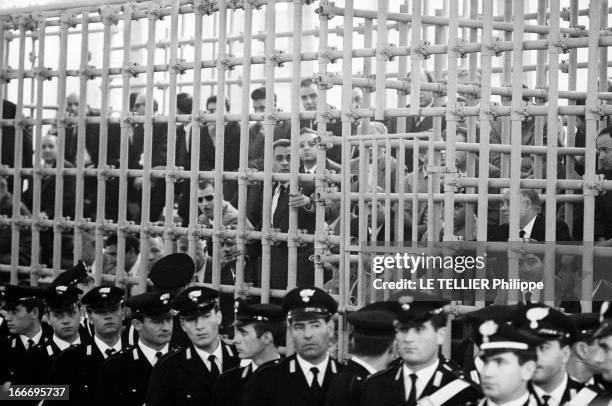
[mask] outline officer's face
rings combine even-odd
[[[302,321],[297,320],[291,321],[289,327],[291,336],[297,353],[303,358],[308,361],[313,361],[318,360],[325,355],[328,350],[329,341],[333,335],[333,329],[331,321],[327,322],[322,318],[317,319]]]
[[[428,322],[406,329],[400,329],[396,336],[399,354],[407,365],[413,367],[423,367],[429,365],[437,358],[439,351],[439,347],[444,341],[447,329],[443,327],[436,330],[429,320]]]
[[[8,329],[11,334],[24,334],[32,330],[38,318],[38,311],[35,307],[29,312],[24,305],[18,305],[13,308],[9,308],[6,313],[6,320]]]
[[[118,304],[113,309],[98,311],[91,311],[87,314],[91,319],[94,327],[95,333],[104,336],[112,336],[121,332],[122,323],[125,316],[125,311],[123,306]]]
[[[170,342],[172,336],[173,320],[171,315],[167,314],[165,316],[153,318],[149,317],[144,317],[142,321],[135,319],[131,321],[135,329],[139,334],[139,339],[143,341],[144,344],[152,348],[158,349]]]
[[[537,347],[537,360],[536,369],[532,379],[533,382],[537,384],[545,384],[555,380],[556,378],[565,373],[565,366],[569,359],[570,351],[569,346],[563,346],[562,348],[558,340],[545,342]]]
[[[72,308],[64,310],[50,310],[48,314],[48,320],[56,336],[63,340],[71,342],[77,336],[81,313],[75,304]]]
[[[221,313],[213,309],[206,313],[200,314],[194,317],[181,317],[181,326],[193,344],[197,347],[205,350],[215,345],[218,340],[218,329],[221,322]]]
[[[247,325],[235,327],[234,344],[241,359],[251,359],[256,357],[264,351],[266,345],[264,335],[269,333],[265,333],[259,338],[256,331],[255,332],[254,324],[249,324]]]
[[[594,364],[601,370],[601,374],[605,381],[612,382],[612,336],[606,336],[598,339],[598,347],[593,357]]]
[[[485,396],[489,399],[499,404],[504,403],[522,396],[526,390],[527,381],[532,377],[536,364],[532,361],[528,361],[520,366],[518,356],[511,352],[502,353],[483,357],[483,366],[481,372],[481,388]]]

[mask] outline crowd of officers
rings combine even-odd
[[[604,302],[599,313],[568,315],[543,304],[492,305],[463,316],[465,324],[473,327],[474,360],[459,365],[441,356],[441,346],[447,340],[449,301],[420,291],[398,291],[386,301],[374,302],[346,315],[350,326],[348,361],[344,363],[329,354],[337,327],[338,302],[324,290],[311,286],[296,287],[283,297],[282,306],[255,303],[240,297],[234,302],[234,339],[230,342],[221,338],[218,331],[222,320],[218,291],[204,286],[186,286],[196,267],[186,254],[170,254],[150,272],[157,289],[124,300],[124,291],[114,286],[98,286],[85,293],[78,287],[87,273],[82,263],[58,276],[46,289],[12,285],[1,286],[2,330],[0,353],[0,379],[5,391],[12,385],[69,385],[69,400],[63,404],[92,405],[346,406],[487,405],[511,406],[612,405],[609,391],[612,386],[612,306]],[[293,355],[283,356],[282,348],[293,348]],[[285,337],[290,337],[291,347],[284,347]],[[59,401],[44,400],[45,406]],[[82,318],[81,305],[87,310]]]

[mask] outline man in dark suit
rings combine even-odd
[[[2,128],[1,141],[0,145],[2,145],[0,159],[0,165],[5,165],[10,168],[14,168],[15,162],[14,160],[15,156],[16,141],[15,126],[7,126]],[[31,127],[24,127],[22,141],[22,168],[32,168],[33,145],[32,138],[32,132]],[[16,105],[10,101],[3,99],[3,108],[2,119],[14,119],[16,116]],[[13,177],[8,177],[8,192],[13,193]]]
[[[139,406],[144,403],[151,371],[160,358],[169,352],[172,333],[171,294],[167,292],[159,291],[157,292],[149,292],[134,296],[126,300],[126,306],[132,309],[132,324],[138,332],[138,343],[133,347],[124,350],[108,359],[100,366],[98,377],[96,397],[96,405],[132,405]]]
[[[286,233],[289,227],[289,212],[291,207],[298,208],[298,229],[306,230],[307,234],[314,234],[315,228],[315,215],[314,204],[310,198],[300,193],[293,195],[289,193],[289,182],[275,182],[273,186],[272,199],[272,227]],[[288,256],[286,242],[278,242],[271,247],[271,255],[274,260],[271,265],[270,276],[270,287],[274,289],[285,289],[287,285],[287,278]],[[313,244],[306,244],[298,248],[297,259],[297,285],[314,284],[314,268],[310,258],[314,251]],[[267,208],[262,207],[263,184],[254,185],[248,195],[247,217],[256,229],[262,229],[262,211]],[[273,152],[273,173],[290,173],[290,140],[281,139],[274,143]]]
[[[612,191],[604,191],[597,196],[595,200],[594,241],[606,242],[608,246],[612,241]],[[612,179],[612,127],[607,127],[600,132],[596,139],[597,151],[597,167],[598,173],[604,175],[606,180]]]
[[[88,317],[92,322],[94,327],[94,338],[60,353],[54,361],[51,367],[48,380],[50,384],[70,385],[70,399],[68,404],[73,405],[93,404],[95,397],[99,366],[110,356],[121,351],[124,346],[121,335],[125,309],[123,303],[124,291],[114,286],[97,286],[83,296],[82,303],[87,307]],[[58,404],[65,404],[65,401],[57,401]],[[48,402],[55,405],[56,402]]]
[[[173,301],[172,308],[179,313],[181,325],[191,341],[190,345],[164,357],[157,363],[152,372],[146,397],[146,405],[200,405],[210,399],[214,382],[222,372],[237,367],[239,360],[235,348],[224,343],[219,339],[218,330],[221,323],[221,313],[218,306],[219,291],[200,286],[194,286],[185,290]]]
[[[349,339],[351,358],[347,363],[344,369],[331,382],[326,401],[326,406],[349,406],[359,404],[361,385],[368,376],[386,368],[395,357],[394,343],[395,337],[394,317],[390,309],[386,309],[386,302],[378,302],[366,306],[356,312],[349,313],[347,317],[352,329]]]
[[[443,307],[450,302],[442,298],[416,291],[403,291],[394,295],[391,300],[396,302],[397,310],[395,319],[397,348],[402,362],[369,377],[362,388],[361,406],[396,405],[406,405],[415,406],[420,399],[429,398],[431,404],[444,405],[460,405],[478,398],[479,392],[474,383],[461,378],[461,371],[455,369],[448,361],[440,357],[440,345],[444,342],[447,331],[447,316]],[[453,381],[457,381],[454,385],[446,386]]]
[[[587,394],[596,397],[599,392],[578,381],[569,376],[566,366],[570,356],[574,329],[571,319],[560,311],[542,304],[522,306],[517,313],[517,324],[519,328],[528,330],[542,338],[544,342],[536,347],[537,359],[536,369],[532,377],[532,391],[541,404],[558,405],[563,405],[577,397],[581,398]]]
[[[42,298],[43,289],[36,287],[30,287],[11,285],[1,286],[5,303],[2,308],[5,312],[6,323],[10,334],[0,342],[0,385],[9,382],[14,382],[19,372],[23,368],[23,364],[26,354],[37,345],[47,341],[48,335],[43,330],[41,322],[44,306]]]
[[[53,336],[46,342],[40,343],[25,354],[24,366],[17,376],[16,383],[26,385],[40,385],[48,383],[49,371],[53,361],[61,351],[79,344],[83,341],[80,336],[80,307],[79,295],[83,292],[74,285],[57,284],[48,288],[44,295],[47,308],[47,316],[49,324],[53,331]]]
[[[272,304],[250,304],[245,300],[238,298],[235,303],[235,325],[234,343],[239,356],[242,361],[241,365],[222,374],[215,383],[213,390],[213,406],[242,406],[243,388],[254,372],[262,368],[280,363],[281,359],[277,349],[284,341],[285,331],[285,321],[280,307]]]
[[[330,357],[328,350],[329,342],[333,335],[333,323],[330,319],[337,310],[337,304],[332,297],[319,288],[308,286],[303,286],[291,290],[283,299],[283,311],[287,315],[288,329],[294,344],[296,353],[276,365],[263,368],[256,372],[247,383],[243,398],[243,406],[279,406],[283,405],[302,406],[323,406],[332,380],[342,369],[342,365]]]

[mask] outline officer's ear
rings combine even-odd
[[[143,324],[142,321],[136,318],[133,318],[131,322],[132,325],[136,331],[140,332],[142,328]]]
[[[266,345],[272,344],[274,343],[274,339],[272,334],[270,331],[266,331],[260,336],[260,340]]]
[[[216,323],[218,326],[221,325],[222,319],[222,314],[219,308],[217,307],[216,306],[214,311],[215,315]]]
[[[335,332],[335,322],[333,317],[331,317],[327,320],[326,324],[330,337],[333,337]]]
[[[579,341],[574,344],[574,350],[579,359],[584,360],[588,358],[588,344],[583,341]]]
[[[561,352],[563,363],[563,365],[566,365],[569,360],[571,353],[571,349],[570,345],[565,345],[561,347]]]
[[[436,330],[436,337],[438,345],[443,345],[445,341],[447,333],[447,327],[441,327]]]
[[[520,367],[521,378],[525,381],[527,381],[531,380],[536,368],[536,362],[533,360],[528,360],[523,363]]]

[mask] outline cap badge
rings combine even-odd
[[[538,328],[538,322],[548,316],[549,312],[549,308],[545,307],[536,307],[529,309],[526,313],[526,317],[530,322],[529,326],[532,330]]]
[[[60,295],[64,294],[67,290],[67,286],[63,285],[59,285],[58,287],[57,285],[55,289],[57,294]]]
[[[310,300],[311,296],[313,296],[315,292],[315,290],[311,289],[303,289],[300,293],[301,298],[304,303],[308,303]]]
[[[411,304],[414,300],[415,299],[411,296],[401,296],[398,300],[398,301],[401,305],[401,309],[404,311],[409,311],[411,307]]]
[[[483,323],[482,323],[479,329],[480,334],[483,336],[483,342],[485,343],[489,342],[489,337],[497,333],[498,328],[498,324],[494,321],[493,320],[489,320]]]
[[[202,292],[201,290],[194,290],[188,294],[189,299],[195,303],[197,303],[198,302],[198,298],[201,296]]]
[[[99,293],[102,298],[106,298],[110,293],[111,289],[110,287],[104,287],[99,289]]]
[[[234,312],[237,313],[239,309],[240,305],[240,301],[239,300],[235,300],[234,305]]]
[[[610,301],[604,301],[601,306],[600,311],[600,313],[599,322],[602,323],[604,322],[606,312],[609,310]]]
[[[169,293],[165,293],[160,296],[160,301],[162,301],[163,305],[165,305],[169,302],[170,296],[170,294]]]

